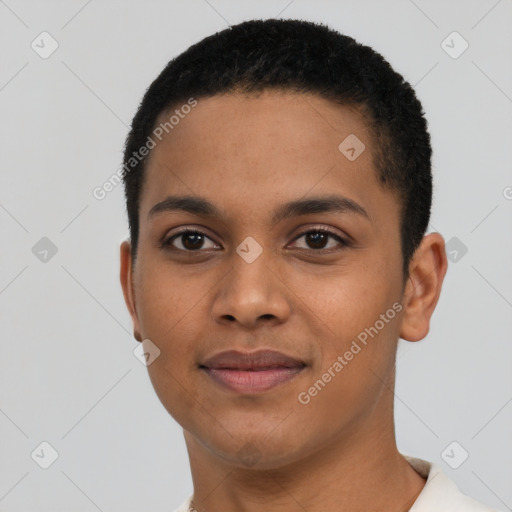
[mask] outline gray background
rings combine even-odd
[[[435,200],[430,230],[441,231],[453,252],[443,291],[428,337],[419,343],[400,342],[395,406],[399,450],[438,463],[464,492],[503,511],[512,509],[512,347],[510,336],[512,325],[512,70],[512,4],[511,0],[451,1],[219,1],[0,1],[0,62],[1,154],[0,222],[2,235],[0,291],[2,357],[0,363],[0,511],[172,511],[193,490],[182,432],[157,399],[144,366],[134,355],[135,342],[119,284],[118,246],[128,233],[121,185],[99,202],[91,193],[120,168],[122,147],[128,126],[145,89],[172,57],[207,35],[247,19],[277,17],[321,21],[377,49],[415,87],[427,113],[434,149]],[[447,54],[441,43],[455,30],[470,44],[457,59]],[[31,48],[32,41],[48,50],[51,42],[41,43],[42,32],[47,30],[60,46],[45,60]],[[47,470],[39,466],[51,456],[44,440],[60,454]],[[453,53],[461,50],[461,39],[447,39]],[[470,455],[456,470],[449,467],[462,460],[466,450]],[[58,251],[53,255],[47,240],[46,236]]]

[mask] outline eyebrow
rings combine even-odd
[[[272,217],[272,222],[274,225],[285,219],[297,216],[320,213],[350,213],[359,215],[371,221],[370,215],[363,207],[354,201],[346,197],[337,195],[330,195],[297,200],[286,203],[275,210]],[[195,196],[169,196],[164,200],[154,205],[150,210],[148,214],[149,219],[160,213],[182,211],[204,217],[222,217],[222,213],[214,204],[203,198]]]

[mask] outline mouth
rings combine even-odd
[[[224,388],[241,394],[252,394],[266,391],[292,379],[307,367],[303,361],[272,350],[262,350],[250,353],[231,350],[222,352],[204,361],[199,367],[203,371],[215,382]]]

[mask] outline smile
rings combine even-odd
[[[299,367],[284,367],[262,368],[252,370],[248,370],[221,368],[202,368],[209,377],[226,388],[239,393],[247,393],[264,392],[282,383],[289,381],[305,368],[301,366]]]
[[[240,393],[253,393],[264,392],[292,379],[306,367],[305,363],[300,360],[273,350],[261,350],[250,353],[242,352],[235,350],[229,350],[217,354],[204,361],[199,367],[203,371],[214,381],[229,390]]]

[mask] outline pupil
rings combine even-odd
[[[325,233],[317,232],[313,232],[315,233],[310,233],[306,234],[306,242],[311,246],[313,246],[313,248],[321,248],[325,247],[327,239],[327,235]]]
[[[183,236],[183,238],[182,242],[184,247],[188,249],[193,249],[191,250],[197,249],[201,247],[204,241],[203,239],[203,235],[199,234],[195,233],[197,234],[187,234]]]

